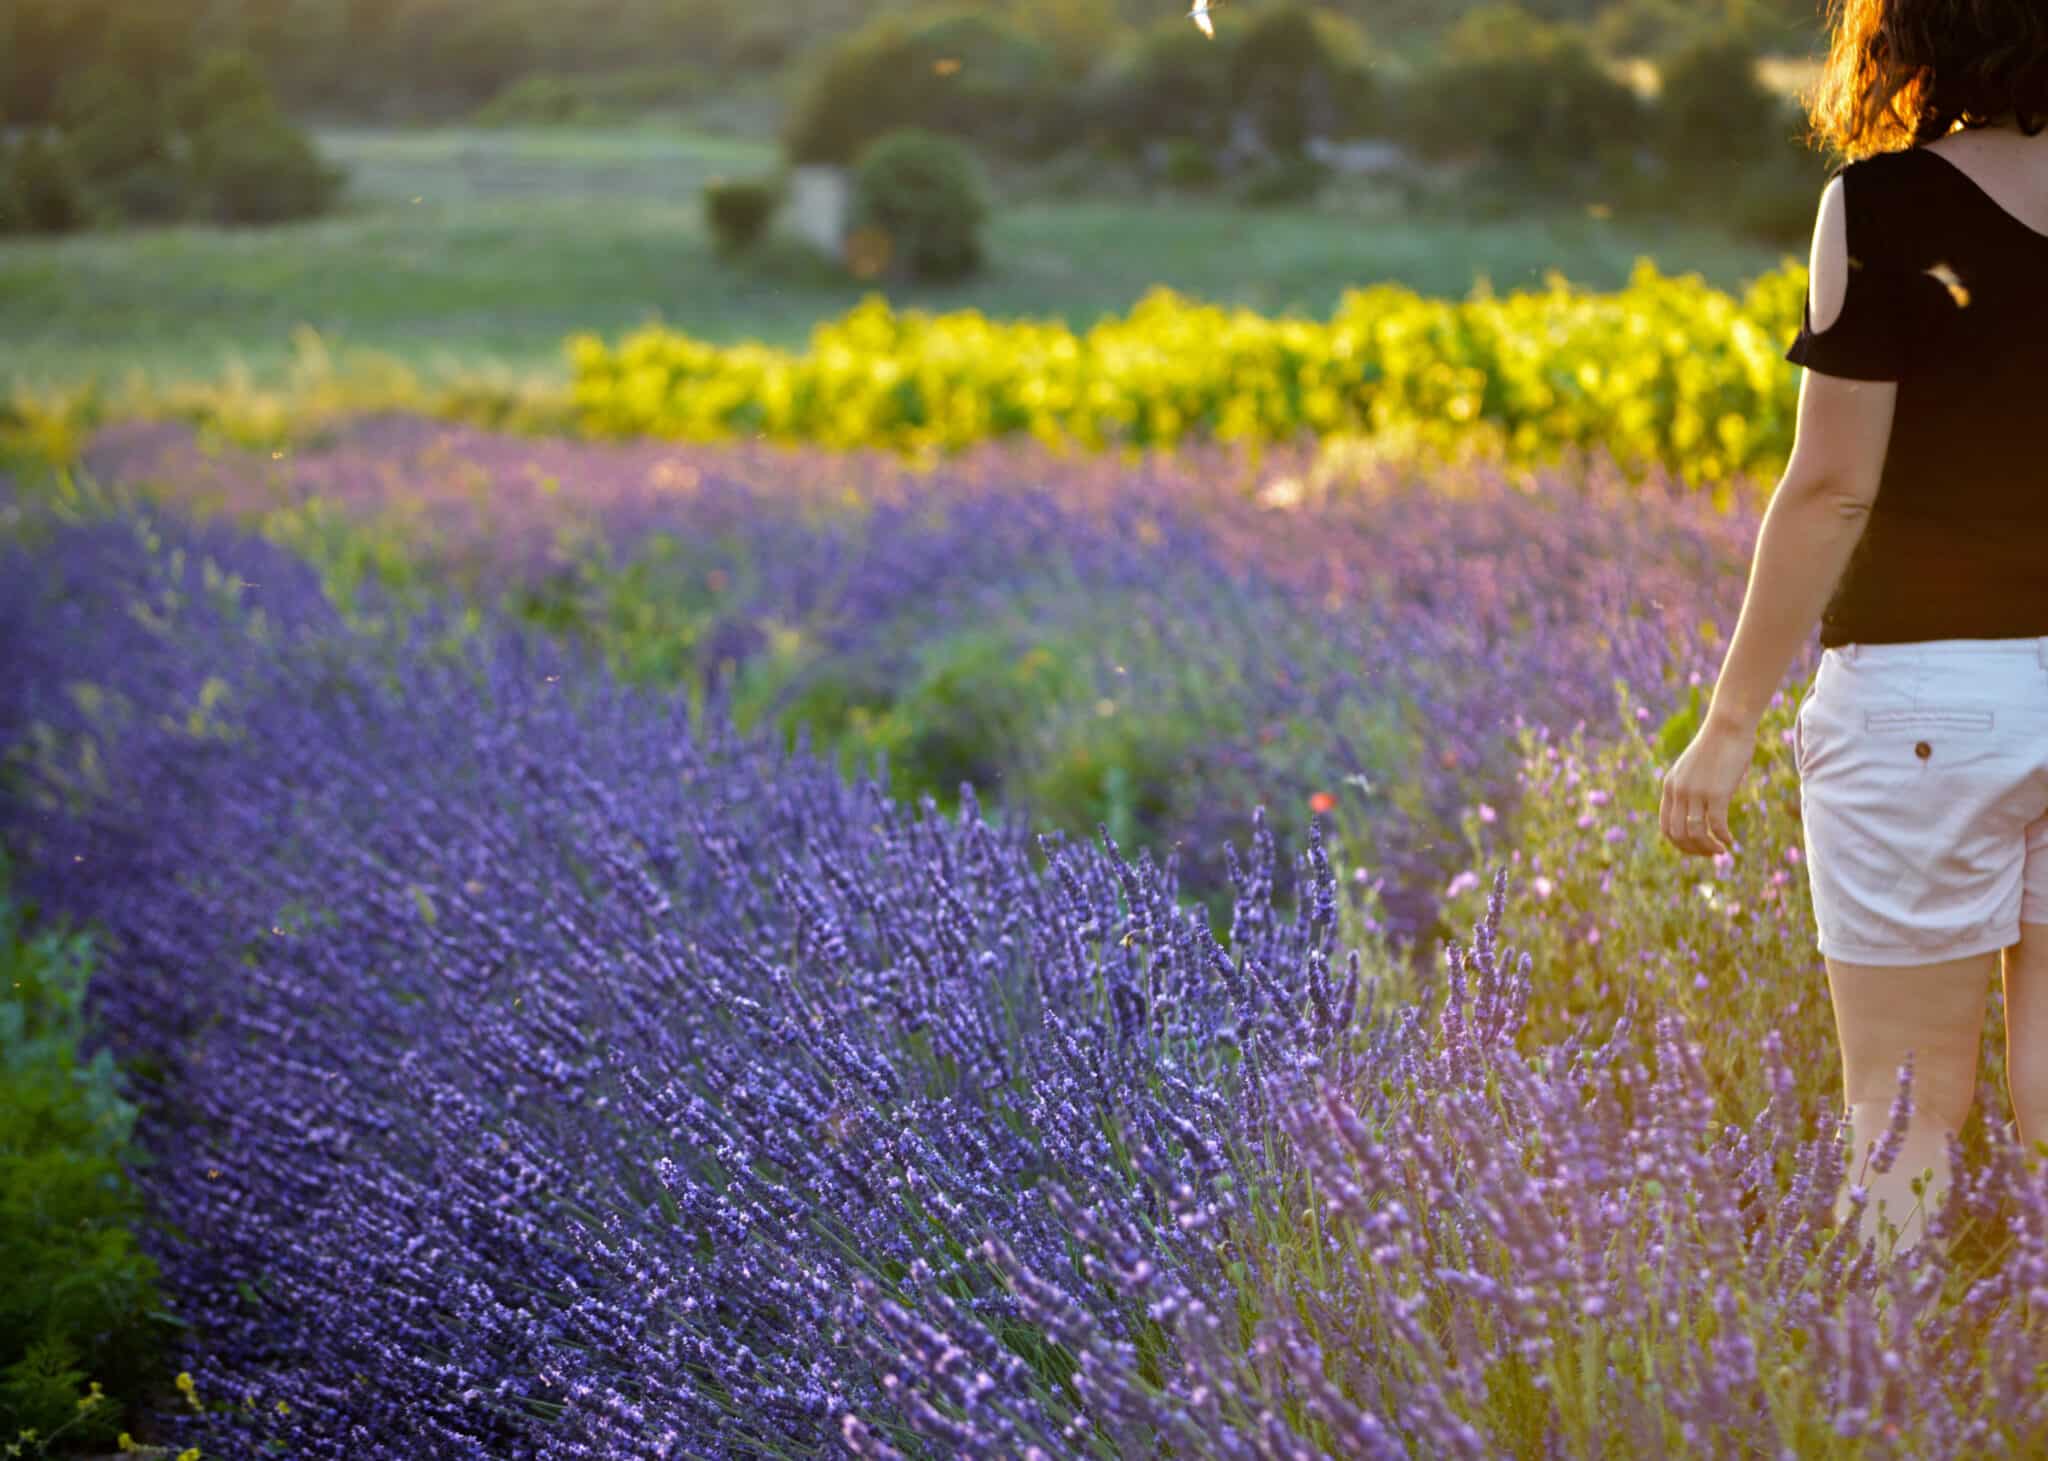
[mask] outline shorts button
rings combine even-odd
[[[1915,755],[1924,760],[1931,756],[1932,748],[1930,744],[1924,740],[1917,743],[1915,747]]]

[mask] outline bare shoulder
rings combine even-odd
[[[1821,194],[1809,258],[1809,317],[1814,331],[1824,332],[1832,325],[1844,306],[1848,285],[1848,269],[1852,267],[1847,248],[1847,216],[1842,172],[1831,177]]]

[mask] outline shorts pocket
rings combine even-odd
[[[1987,707],[1873,707],[1864,712],[1864,727],[1873,732],[1900,729],[1942,729],[1964,731],[1990,732],[1994,727],[1994,711]]]
[[[1869,706],[1860,715],[1859,773],[1881,786],[1919,788],[1919,793],[1943,799],[1970,794],[1980,772],[1989,772],[1995,764],[2010,759],[2011,749],[1997,736],[1998,716],[1992,705]]]

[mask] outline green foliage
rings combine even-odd
[[[1747,32],[1725,29],[1704,33],[1672,52],[1664,65],[1650,134],[1664,165],[1657,175],[1636,179],[1622,189],[1637,209],[1725,227],[1743,236],[1802,252],[1810,239],[1818,195],[1825,181],[1827,158],[1803,145],[1797,109],[1770,92],[1756,76],[1756,54]]]
[[[1782,103],[1757,77],[1757,53],[1751,41],[1739,32],[1725,31],[1690,43],[1661,64],[1656,133],[1661,152],[1674,167],[1698,173],[1735,171],[1786,146],[1791,124]]]
[[[998,322],[975,310],[898,312],[879,294],[813,331],[807,352],[721,347],[651,325],[611,345],[589,334],[571,342],[576,404],[587,433],[716,441],[743,437],[941,453],[1012,434],[1070,446],[1158,446],[1187,441],[1290,441],[1307,434],[1372,436],[1410,446],[1544,463],[1579,447],[1606,449],[1627,470],[1660,462],[1728,504],[1734,476],[1783,469],[1796,416],[1797,380],[1779,356],[1800,315],[1796,267],[1765,276],[1736,298],[1694,276],[1666,277],[1641,256],[1626,289],[1612,293],[1576,292],[1553,270],[1541,289],[1444,301],[1387,284],[1347,292],[1328,321],[1263,317],[1154,290],[1124,317],[1106,316],[1081,333],[1055,321]],[[851,358],[890,362],[851,372],[838,363]]]
[[[641,117],[690,102],[705,89],[705,75],[698,67],[665,65],[588,75],[538,74],[516,80],[475,113],[471,120],[482,126],[602,125]]]
[[[47,1441],[60,1429],[81,1439],[110,1439],[119,1413],[113,1403],[80,1406],[88,1375],[100,1379],[117,1394],[132,1394],[151,1379],[157,1359],[150,1315],[157,1309],[155,1264],[136,1247],[130,1228],[139,1211],[124,1167],[140,1158],[130,1145],[135,1108],[122,1096],[110,1053],[101,1048],[89,1061],[79,1051],[87,1032],[83,1003],[92,967],[90,947],[82,933],[29,929],[27,911],[6,895],[7,863],[0,858],[0,1436],[35,1428]]]
[[[1044,764],[1029,781],[1028,803],[1043,819],[1075,836],[1089,836],[1098,825],[1106,825],[1121,847],[1158,843],[1176,810],[1176,793],[1186,784],[1188,759],[1197,749],[1197,733],[1180,717],[1119,708],[1110,714],[1068,717]]]
[[[704,188],[703,199],[706,222],[721,253],[731,256],[749,248],[761,237],[781,200],[781,184],[778,178],[733,180],[715,178]]]
[[[987,187],[972,152],[956,140],[918,129],[902,129],[883,136],[862,152],[855,177],[851,222],[854,230],[874,230],[886,241],[890,266],[912,278],[955,279],[976,271],[983,260],[980,232],[989,212]]]
[[[177,126],[188,132],[200,132],[218,119],[244,114],[273,114],[277,109],[276,97],[255,56],[244,50],[215,50],[172,92],[171,114]]]
[[[1052,54],[1048,48],[1011,23],[978,9],[947,8],[906,14],[886,13],[828,50],[801,90],[783,137],[792,162],[848,165],[873,140],[892,130],[915,126],[1007,150],[1035,150],[1058,138],[1065,124]]]
[[[118,1435],[119,1407],[80,1367],[77,1348],[63,1338],[30,1342],[22,1356],[0,1371],[0,1416],[1,1436],[11,1430],[14,1437],[3,1454],[9,1456],[52,1456],[61,1441],[65,1453],[83,1444],[102,1447]]]
[[[97,193],[118,217],[136,223],[166,223],[186,217],[191,204],[191,179],[187,169],[175,161],[166,159],[148,162],[131,169],[101,186]]]
[[[1011,633],[977,628],[954,633],[925,648],[919,672],[895,705],[893,719],[902,729],[891,752],[892,769],[899,769],[900,788],[912,796],[929,791],[944,805],[953,805],[962,781],[971,781],[985,793],[1002,785],[1005,773],[1027,760],[1027,742],[1063,702],[1071,702],[1088,682],[1082,646],[1071,643],[1039,643],[1020,650]]]
[[[1445,61],[1472,63],[1511,60],[1518,57],[1546,54],[1557,48],[1567,34],[1562,27],[1530,12],[1514,0],[1498,0],[1469,9],[1445,31],[1440,52]]]
[[[1692,46],[1710,33],[1735,25],[1748,34],[1761,52],[1776,55],[1814,53],[1821,49],[1819,23],[1827,7],[1804,0],[1741,0],[1732,4],[1699,5],[1688,0],[1607,0],[1585,19],[1590,38],[1606,54],[1659,60]]]
[[[42,223],[44,229],[76,226],[97,207],[116,218],[142,222],[165,221],[196,214],[222,223],[269,222],[324,212],[340,187],[341,175],[320,161],[306,135],[283,115],[257,60],[248,51],[217,50],[181,79],[159,76],[154,68],[170,64],[181,53],[168,32],[142,25],[119,32],[129,50],[110,46],[109,56],[68,79],[55,96],[62,149],[80,184],[75,210],[60,202],[69,189],[64,180],[42,177],[27,191],[37,206],[17,198],[17,208],[29,220],[77,218],[68,224]]]
[[[1744,171],[1728,184],[1728,206],[1721,221],[1740,235],[1789,248],[1802,248],[1810,239],[1815,225],[1816,199],[1822,186],[1821,169],[1812,155],[1786,147],[1766,163]]]
[[[424,80],[430,77],[434,91],[469,111],[531,71],[546,52],[535,26],[521,24],[496,7],[477,4],[474,0],[410,0],[393,8],[378,37],[387,52],[407,56],[407,70]]]
[[[1221,145],[1228,133],[1232,54],[1241,36],[1235,28],[1219,27],[1217,41],[1207,41],[1183,16],[1157,22],[1113,53],[1087,85],[1087,111],[1094,125],[1113,145],[1133,153],[1152,140],[1187,139],[1206,145]]]
[[[70,79],[83,74],[102,53],[113,0],[10,0],[0,7],[0,97],[5,103],[5,119],[17,124],[41,124],[57,120],[59,90]]]
[[[548,75],[532,75],[515,80],[475,114],[474,121],[483,126],[580,124],[601,120],[603,115],[581,88],[569,79]]]
[[[88,201],[83,179],[63,139],[32,132],[8,156],[4,190],[0,190],[0,232],[65,233],[84,227],[89,219]]]
[[[1269,146],[1288,152],[1299,151],[1309,137],[1352,135],[1370,122],[1372,86],[1363,31],[1334,12],[1319,11],[1291,0],[1255,10],[1242,38],[1229,54],[1229,93],[1232,104],[1249,117]]]
[[[1321,192],[1329,180],[1331,170],[1323,163],[1302,153],[1282,156],[1248,171],[1234,191],[1240,202],[1253,207],[1284,206],[1312,202]]]
[[[1190,139],[1178,138],[1167,142],[1163,170],[1164,180],[1174,187],[1201,188],[1214,184],[1219,178],[1219,170],[1213,149]]]
[[[305,134],[274,111],[247,110],[218,119],[192,137],[193,171],[201,208],[215,221],[231,224],[264,224],[317,215],[327,210],[343,183],[343,174],[322,161]]]
[[[62,132],[85,180],[96,189],[106,189],[133,171],[170,165],[173,158],[174,124],[163,101],[149,90],[131,85],[114,67],[102,64],[64,88],[62,104]]]
[[[1695,42],[1713,17],[1686,0],[1615,0],[1594,17],[1588,27],[1589,38],[1600,50],[1609,55],[1660,59]]]
[[[1052,51],[1059,74],[1071,82],[1084,79],[1106,52],[1128,33],[1114,0],[1042,0],[1014,10],[1015,18]]]
[[[161,87],[138,85],[111,62],[100,63],[73,80],[60,93],[61,134],[91,197],[116,217],[151,222],[172,220],[185,212],[190,181],[180,158],[175,120]]]
[[[1395,128],[1427,158],[1482,152],[1535,176],[1565,172],[1616,143],[1633,143],[1643,123],[1643,106],[1636,94],[1602,67],[1582,37],[1513,16],[1514,6],[1485,11],[1486,22],[1459,36],[1455,51],[1408,83]]]

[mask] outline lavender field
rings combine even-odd
[[[1478,465],[1449,476],[1418,464],[1214,449],[1131,460],[990,447],[921,472],[886,454],[584,443],[503,436],[401,416],[366,419],[289,454],[203,446],[178,425],[131,425],[102,433],[83,458],[92,477],[253,525],[321,562],[341,593],[366,580],[407,595],[449,584],[579,643],[629,681],[680,690],[698,708],[725,702],[740,725],[806,733],[850,771],[874,754],[891,762],[893,790],[953,806],[963,779],[1082,838],[1107,823],[1122,843],[1178,851],[1193,889],[1226,896],[1221,847],[1262,803],[1296,841],[1317,808],[1357,865],[1386,880],[1388,935],[1426,941],[1441,891],[1470,861],[1458,828],[1467,808],[1514,805],[1514,724],[1612,723],[1617,680],[1654,704],[1710,675],[1741,598],[1756,509],[1720,515],[1674,480],[1628,481],[1608,463],[1526,477]]]
[[[1988,1086],[1928,1242],[1887,1263],[1831,1215],[1848,1154],[1806,889],[1785,686],[1735,810],[1736,857],[1684,861],[1656,837],[1655,774],[1738,606],[1756,521],[1593,461],[1533,476],[1281,454],[1067,459],[988,449],[923,474],[882,456],[539,442],[383,417],[282,456],[205,446],[177,427],[126,427],[96,440],[73,492],[13,492],[0,551],[0,837],[32,896],[97,928],[96,1019],[138,1093],[147,1225],[193,1386],[157,1417],[165,1442],[223,1457],[2026,1456],[2043,1448],[2048,1186],[2024,1164]]]

